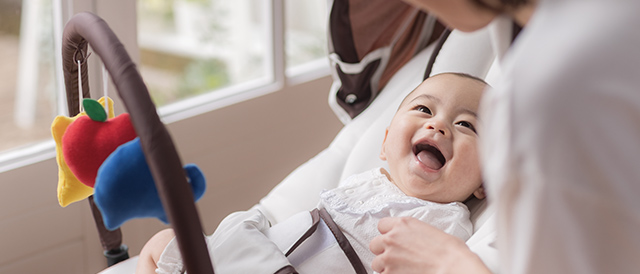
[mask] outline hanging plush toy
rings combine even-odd
[[[161,204],[155,184],[134,129],[127,113],[114,117],[113,112],[113,102],[109,98],[109,116],[104,110],[104,97],[99,100],[83,99],[83,106],[85,111],[72,118],[61,116],[56,117],[52,125],[52,134],[56,143],[56,159],[59,167],[58,198],[60,205],[64,207],[94,194],[94,200],[101,212],[106,228],[113,230],[121,226],[125,221],[136,218],[155,217],[166,223],[168,222],[166,214]],[[195,164],[189,164],[184,167],[193,191],[195,201],[199,199],[205,192],[205,179],[201,170]]]
[[[87,115],[79,117],[72,123],[68,127],[62,139],[62,149],[64,158],[69,168],[78,179],[84,184],[90,187],[94,186],[98,170],[100,166],[109,155],[119,146],[129,141],[133,140],[137,136],[129,117],[129,113],[123,113],[114,118],[108,119],[103,107],[96,101],[92,99],[83,99],[83,105]]]
[[[169,223],[162,205],[153,179],[140,144],[141,139],[137,138],[119,147],[109,156],[99,169],[95,185],[94,201],[102,213],[106,229],[113,230],[121,226],[125,221],[136,218],[156,217],[165,223]],[[201,170],[194,164],[187,164],[184,168],[196,201],[200,199],[205,191],[205,177]]]
[[[65,207],[72,203],[82,200],[93,194],[93,188],[81,182],[72,171],[67,163],[63,151],[63,137],[67,132],[68,127],[76,120],[81,117],[86,116],[86,112],[82,112],[73,117],[57,116],[54,120],[51,127],[52,135],[56,145],[56,161],[58,165],[58,184],[57,191],[59,204],[63,207]],[[113,118],[114,116],[113,101],[108,99],[109,112],[108,117]],[[104,105],[105,99],[109,97],[103,97],[98,100],[100,106]],[[67,146],[72,146],[72,144],[67,144]]]

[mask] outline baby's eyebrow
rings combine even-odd
[[[434,101],[434,102],[439,104],[443,102],[439,98],[432,95],[426,94],[420,94],[411,100],[410,102],[413,102],[417,100],[426,98],[427,99]]]
[[[472,116],[476,119],[478,119],[478,115],[475,111],[465,108],[461,108],[461,113],[464,113]]]

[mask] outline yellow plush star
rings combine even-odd
[[[57,116],[54,120],[51,127],[52,135],[56,144],[56,161],[58,165],[59,174],[57,191],[59,204],[63,207],[86,198],[93,194],[93,188],[87,186],[79,181],[68,167],[63,156],[62,149],[62,138],[68,126],[76,119],[82,115],[86,115],[84,111],[73,117]],[[113,101],[109,97],[109,105],[108,118],[113,118],[114,114]],[[97,101],[104,106],[104,96]]]

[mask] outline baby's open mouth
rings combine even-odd
[[[414,153],[419,161],[429,168],[434,170],[438,170],[442,168],[446,162],[445,158],[438,148],[432,145],[428,144],[417,144],[414,148]]]

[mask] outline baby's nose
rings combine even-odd
[[[431,122],[426,125],[426,128],[430,130],[434,130],[439,132],[443,135],[447,136],[448,134],[446,128],[441,123],[435,122]]]

